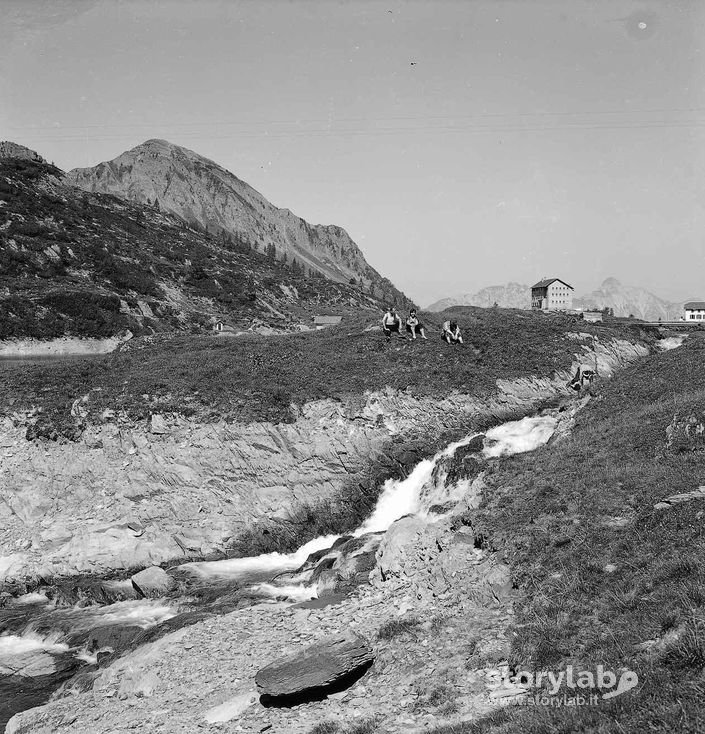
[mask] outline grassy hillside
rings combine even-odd
[[[62,183],[63,172],[43,162],[20,159],[0,159],[0,339],[15,337],[49,338],[66,335],[98,337],[112,336],[128,329],[137,335],[166,331],[200,333],[210,330],[213,320],[223,318],[238,329],[260,324],[287,330],[310,322],[313,314],[350,314],[362,308],[380,307],[378,299],[388,295],[378,286],[374,298],[352,283],[335,283],[311,274],[298,263],[278,260],[259,243],[246,237],[214,236],[191,229],[175,217],[161,213],[157,208],[130,203],[113,196],[88,193]]]
[[[638,337],[629,327],[588,326],[566,317],[497,309],[462,308],[454,312],[467,340],[465,346],[450,346],[440,340],[440,325],[445,315],[423,314],[430,339],[413,341],[394,338],[389,344],[379,330],[365,330],[378,319],[350,318],[337,327],[318,332],[266,337],[181,337],[167,340],[148,338],[133,341],[125,352],[78,362],[0,370],[0,413],[39,408],[47,425],[61,425],[63,433],[74,424],[69,412],[73,400],[85,395],[89,420],[98,420],[106,408],[122,410],[135,419],[145,418],[153,412],[175,411],[208,419],[291,421],[294,416],[291,406],[322,398],[346,398],[388,386],[418,394],[445,396],[454,389],[481,396],[494,388],[496,379],[532,375],[550,376],[554,371],[568,368],[581,342],[565,336],[569,332],[588,332],[605,336]]]
[[[524,599],[519,609],[512,654],[516,670],[564,671],[570,663],[577,670],[595,670],[598,664],[615,671],[628,667],[639,675],[637,688],[595,705],[571,707],[511,707],[482,722],[438,730],[442,732],[705,732],[705,711],[702,706],[705,682],[705,501],[702,497],[667,507],[655,507],[670,495],[690,492],[705,484],[705,391],[702,380],[705,336],[694,333],[682,348],[653,356],[628,369],[600,389],[598,397],[580,414],[571,439],[507,461],[491,478],[480,517],[472,518],[477,534],[505,554]]]

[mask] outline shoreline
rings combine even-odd
[[[122,344],[132,339],[133,333],[129,332],[122,336],[114,336],[103,339],[75,337],[62,337],[44,340],[31,337],[29,338],[0,340],[0,359],[18,359],[36,357],[63,357],[101,355],[113,352]]]

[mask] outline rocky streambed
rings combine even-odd
[[[340,614],[349,615],[351,604],[362,604],[359,614],[348,618],[354,625],[367,615],[369,624],[381,620],[366,607],[408,599],[402,613],[442,601],[444,606],[456,599],[459,573],[474,591],[465,595],[480,607],[511,592],[507,569],[476,548],[471,536],[461,534],[461,543],[449,542],[462,511],[478,501],[483,464],[502,456],[531,449],[548,441],[565,411],[553,410],[546,414],[509,423],[482,434],[470,434],[417,464],[406,478],[386,481],[373,513],[350,534],[318,537],[291,554],[270,553],[255,557],[182,564],[167,574],[159,569],[137,573],[123,590],[143,597],[160,592],[167,595],[157,600],[124,601],[102,606],[62,608],[36,592],[12,601],[5,609],[4,620],[21,619],[23,606],[33,618],[20,634],[5,634],[4,676],[0,682],[7,712],[35,702],[37,697],[67,680],[57,704],[87,689],[94,692],[109,670],[115,672],[130,658],[118,654],[134,646],[137,660],[151,660],[155,650],[166,650],[192,626],[221,624],[216,615],[252,621],[253,608],[264,615],[250,629],[250,651],[260,632],[267,639],[262,648],[271,649],[271,637],[277,638],[277,617],[269,621],[270,612],[331,616],[340,623]],[[77,724],[77,718],[32,719],[39,709],[12,720],[7,731],[53,731],[67,720],[75,731],[94,730],[94,724]],[[206,720],[228,722],[256,701],[251,679],[234,703],[206,713]],[[158,679],[140,663],[134,696],[151,697]],[[311,701],[290,696],[300,693],[302,670],[294,664],[294,680],[278,681],[291,689],[284,710]],[[203,583],[213,583],[218,592],[219,607],[188,593]],[[229,590],[233,610],[223,616],[223,604]],[[127,700],[129,685],[118,690],[118,700]],[[165,731],[186,731],[172,722]],[[319,631],[331,631],[330,625],[323,624]],[[77,675],[79,660],[84,666]]]

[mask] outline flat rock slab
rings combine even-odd
[[[337,634],[326,637],[299,652],[276,660],[260,670],[256,675],[255,680],[258,690],[262,695],[274,697],[287,697],[316,692],[325,693],[326,689],[336,690],[349,679],[352,681],[357,673],[361,673],[370,665],[374,658],[373,652],[365,640],[350,629],[346,629]]]

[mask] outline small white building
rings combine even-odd
[[[545,278],[540,281],[531,287],[531,306],[533,310],[556,311],[563,311],[572,310],[573,287],[568,283],[557,278]]]
[[[324,315],[318,315],[313,317],[314,327],[318,330],[331,326],[339,324],[342,320],[342,316]]]
[[[220,320],[213,325],[213,331],[217,334],[233,334],[237,331],[235,327],[228,323]]]
[[[705,301],[695,301],[684,303],[685,321],[700,321],[705,320]]]

